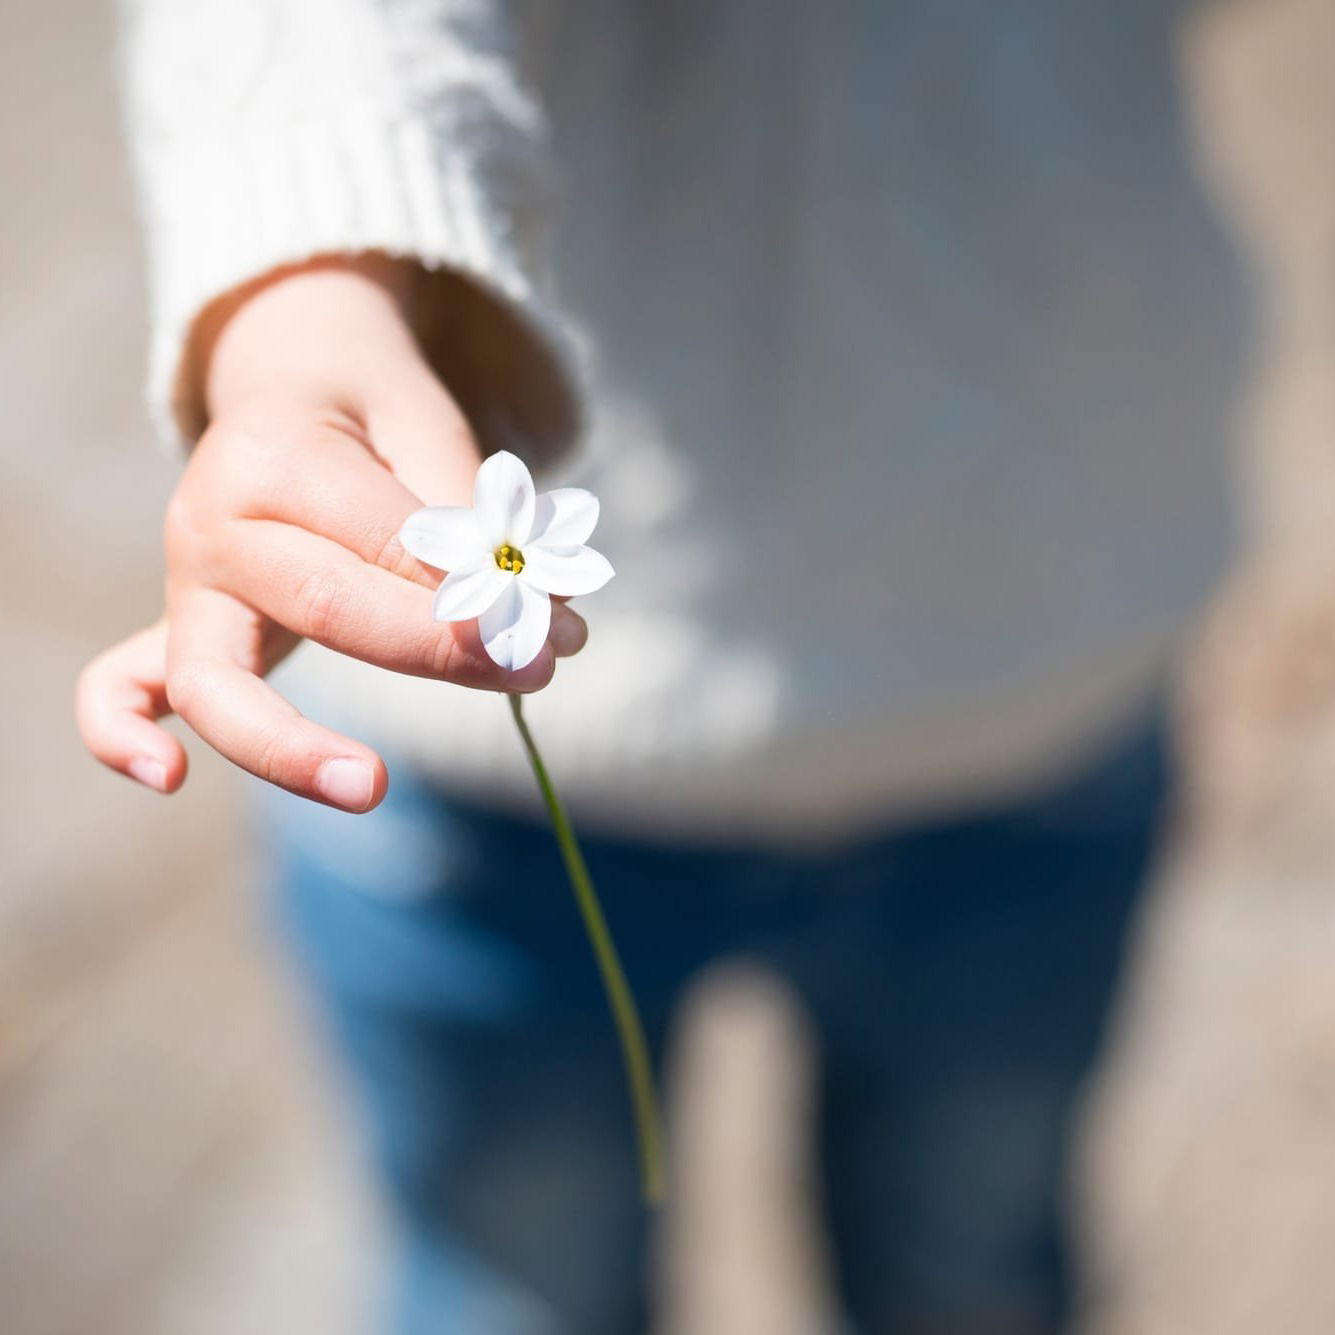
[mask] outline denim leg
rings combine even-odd
[[[589,840],[585,848],[657,1053],[677,989],[701,963],[727,952],[760,954],[788,973],[806,997],[823,1037],[822,1142],[826,1196],[840,1288],[863,1335],[1041,1335],[1061,1328],[1068,1299],[1059,1213],[1066,1137],[1076,1096],[1097,1050],[1129,920],[1150,858],[1166,777],[1161,738],[1154,729],[1080,779],[1013,809],[894,836],[848,854],[812,860]],[[268,798],[265,823],[282,918],[354,1081],[399,1226],[395,1335],[540,1335],[642,1330],[644,1226],[621,1063],[599,983],[548,831],[453,804],[398,769],[389,801],[369,817],[350,817],[279,795]]]
[[[837,864],[811,868],[813,896],[823,889],[831,905],[819,924],[778,957],[806,995],[822,1036],[821,1146],[826,1200],[838,1281],[856,1329],[866,1335],[1051,1335],[1069,1319],[1069,1274],[1062,1225],[1067,1143],[1077,1099],[1097,1053],[1122,959],[1126,929],[1152,859],[1166,784],[1162,734],[1153,727],[1091,773],[1011,810],[893,838]]]
[[[464,807],[413,781],[400,765],[385,806],[367,816],[351,817],[280,794],[266,795],[262,823],[281,921],[346,1068],[373,1147],[376,1171],[392,1207],[397,1235],[392,1325],[394,1335],[618,1335],[645,1328],[645,1212],[640,1202],[631,1114],[619,1049],[595,967],[549,830]],[[764,857],[687,851],[588,839],[584,847],[657,1056],[661,1054],[671,1004],[688,974],[736,938],[743,924],[783,903],[774,886],[780,872]]]
[[[615,1036],[549,832],[454,807],[398,770],[392,797],[370,816],[350,817],[279,794],[267,798],[262,822],[280,921],[348,1074],[392,1214],[396,1243],[390,1328],[397,1335],[617,1335],[643,1329],[645,1214],[639,1199],[630,1111]],[[667,999],[662,976],[656,995],[645,998],[651,1042],[660,1049]]]
[[[523,1033],[473,1033],[447,1022],[414,1022],[403,1015],[350,1005],[334,1018],[338,1038],[369,1113],[378,1175],[393,1210],[397,1248],[388,1326],[397,1335],[527,1335],[595,1330],[629,1334],[645,1329],[645,1214],[638,1197],[624,1086],[615,1056],[580,1028],[556,1025]]]

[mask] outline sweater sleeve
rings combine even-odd
[[[206,425],[201,371],[191,340],[210,304],[274,269],[324,255],[374,251],[420,261],[419,336],[429,357],[467,412],[485,447],[517,446],[540,464],[562,452],[578,429],[568,338],[544,292],[543,242],[552,219],[552,190],[542,114],[519,77],[502,0],[122,0],[121,66],[128,132],[147,239],[151,322],[148,391],[150,412],[163,439],[192,442]]]

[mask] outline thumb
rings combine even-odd
[[[364,409],[372,445],[402,483],[426,505],[471,505],[474,479],[482,456],[477,440],[459,405],[433,373],[423,365],[391,392],[379,396]],[[577,654],[587,642],[588,628],[582,616],[566,606],[564,599],[555,598],[549,639],[558,658]]]
[[[424,364],[415,367],[365,405],[365,419],[372,446],[400,481],[426,505],[470,505],[474,478],[482,456],[477,440],[464,414],[447,390]]]

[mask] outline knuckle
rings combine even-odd
[[[238,482],[234,495],[234,505],[240,514],[259,518],[282,518],[300,510],[309,486],[308,473],[292,466],[288,453],[271,454],[256,459],[249,467],[243,482]]]
[[[285,492],[300,481],[301,471],[294,472],[289,460],[290,450],[274,448],[272,424],[268,430],[254,429],[244,422],[229,420],[211,425],[196,446],[181,491],[188,493],[195,491],[208,501],[211,511],[225,515],[265,515]]]
[[[175,491],[169,500],[164,514],[164,543],[169,560],[195,550],[201,545],[207,525],[206,518],[189,488],[182,486]]]
[[[287,740],[283,730],[278,728],[267,728],[255,736],[249,767],[254,774],[268,782],[286,786],[288,767],[286,763],[288,753]]]
[[[522,677],[520,681],[512,684],[513,689],[525,694],[540,690],[550,683],[555,673],[556,659],[550,647],[543,649],[538,656],[529,666],[522,670]]]
[[[303,634],[322,643],[337,638],[348,624],[351,596],[350,591],[342,581],[325,570],[316,569],[308,572],[301,577],[296,594],[296,602]]]
[[[198,442],[193,460],[213,467],[220,475],[249,477],[264,469],[275,456],[271,441],[273,426],[267,414],[252,425],[243,415],[234,415],[211,425]],[[267,430],[260,426],[260,421],[268,426]]]
[[[399,577],[414,578],[420,574],[421,566],[411,555],[402,544],[398,531],[393,531],[375,541],[372,560],[374,564]]]
[[[452,679],[457,673],[459,665],[459,645],[450,625],[435,626],[424,638],[419,656],[429,676],[444,679]]]

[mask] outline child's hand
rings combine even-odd
[[[388,782],[384,762],[370,748],[306,719],[261,679],[304,637],[388,669],[494,690],[532,691],[547,684],[555,657],[579,651],[587,634],[580,616],[556,602],[548,646],[526,669],[508,675],[489,660],[473,623],[434,624],[430,604],[441,575],[413,560],[396,538],[403,519],[424,504],[468,504],[479,450],[457,406],[421,358],[402,313],[402,269],[383,262],[311,269],[288,276],[252,296],[227,320],[208,360],[210,426],[195,449],[168,510],[166,525],[166,613],[160,621],[103,654],[85,669],[78,686],[78,722],[86,745],[105,764],[165,793],[176,790],[186,777],[185,750],[156,720],[174,710],[199,735],[238,766],[294,792],[347,810],[366,811],[382,800]]]

